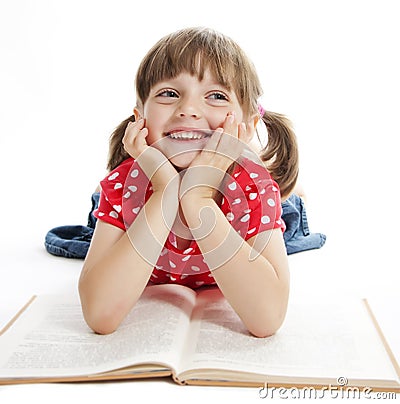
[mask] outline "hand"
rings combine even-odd
[[[135,159],[148,147],[149,147],[147,143],[146,138],[148,135],[148,129],[144,126],[145,122],[143,118],[142,118],[137,121],[133,122],[129,122],[126,128],[124,137],[123,137],[122,141],[124,148],[129,154],[129,155]]]
[[[193,161],[187,170],[182,180],[180,193],[181,197],[188,195],[199,197],[212,198],[219,187],[228,169],[239,157],[247,146],[247,144],[250,139],[250,132],[247,128],[245,123],[238,124],[235,117],[234,113],[230,113],[226,118],[222,128],[216,129],[204,148],[198,156]]]
[[[165,190],[168,185],[171,181],[179,181],[179,175],[175,169],[163,153],[154,147],[148,145],[146,138],[148,135],[148,129],[146,128],[144,119],[140,119],[136,122],[129,122],[122,142],[126,151],[135,159],[151,182],[153,187],[153,192],[161,191]]]

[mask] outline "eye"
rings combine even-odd
[[[155,96],[159,97],[176,98],[180,97],[179,96],[178,94],[175,90],[169,89],[165,89],[161,91]]]
[[[213,92],[207,96],[208,99],[220,101],[228,101],[228,96],[221,92]]]

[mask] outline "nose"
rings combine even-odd
[[[178,108],[177,109],[177,114],[180,118],[189,117],[197,119],[200,118],[201,114],[201,109],[199,105],[194,101],[192,100],[182,100],[179,104]]]
[[[193,112],[194,113],[190,113],[180,112],[179,115],[181,118],[184,117],[189,116],[193,118],[197,118],[198,116],[198,114]]]

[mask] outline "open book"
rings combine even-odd
[[[376,390],[399,391],[399,367],[385,345],[365,303],[361,301],[354,301],[350,304],[290,304],[285,323],[276,335],[266,338],[252,337],[217,288],[211,288],[196,292],[186,287],[177,285],[154,285],[147,288],[137,304],[115,333],[108,335],[97,335],[90,330],[84,321],[78,297],[43,295],[34,298],[0,337],[0,384],[16,383],[106,380],[172,376],[177,383],[185,384],[263,386],[320,386],[337,385],[338,380],[346,380],[349,386],[369,387]]]

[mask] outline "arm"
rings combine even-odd
[[[228,167],[241,153],[243,146],[239,139],[246,139],[246,128],[241,124],[237,130],[231,119],[224,123],[224,134],[220,130],[214,133],[207,146],[191,165],[183,178],[180,192],[182,209],[188,224],[204,256],[205,261],[213,272],[214,278],[227,299],[252,334],[262,337],[273,334],[281,325],[286,313],[289,290],[289,275],[287,258],[281,230],[266,231],[245,242],[231,225],[213,198],[214,189],[218,188]]]
[[[180,200],[188,224],[192,231],[209,267],[213,269],[213,277],[226,298],[242,320],[250,332],[256,336],[263,337],[274,334],[282,323],[286,313],[289,290],[289,274],[287,258],[281,230],[280,229],[264,232],[250,239],[246,242],[235,231],[217,205],[212,199],[206,198],[199,199],[196,195],[188,193]],[[212,216],[214,221],[212,230],[201,233],[202,222],[208,221]],[[255,254],[255,250],[260,253]]]
[[[152,181],[153,193],[126,232],[120,229],[98,220],[89,251],[84,264],[79,282],[79,290],[84,317],[90,327],[97,332],[103,334],[113,332],[119,325],[132,308],[139,298],[147,284],[176,216],[178,208],[178,201],[179,177],[173,168],[159,151],[148,146],[141,150],[134,149],[135,155],[140,154],[137,159],[145,172]],[[139,138],[142,146],[146,132],[142,133],[137,125],[127,130],[127,135],[132,135],[133,139],[124,139],[130,144]]]

